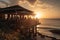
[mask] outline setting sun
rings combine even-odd
[[[37,19],[42,18],[42,13],[40,12],[35,12],[35,18],[39,18]]]

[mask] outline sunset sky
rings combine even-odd
[[[18,4],[19,5],[27,9],[31,10],[35,12],[40,12],[41,15],[42,13],[41,18],[60,18],[60,0],[0,0],[0,6],[1,8],[14,5]]]

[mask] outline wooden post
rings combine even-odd
[[[10,15],[9,13],[7,19],[10,19]]]
[[[5,19],[5,14],[2,14],[2,19]]]

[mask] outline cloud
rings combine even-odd
[[[38,0],[41,1],[43,3],[44,3],[54,6],[60,6],[60,0]]]
[[[47,9],[54,7],[46,3],[41,2],[43,1],[38,0],[34,0],[33,3],[34,3],[33,5],[30,1],[32,0],[27,1],[29,0],[21,0],[23,1],[20,0],[18,4],[26,8],[31,10],[35,9],[35,10],[39,9],[38,10],[44,9],[42,10]]]
[[[5,6],[9,6],[16,5],[17,4],[19,0],[0,0],[0,2],[4,3],[5,4],[7,5]]]
[[[59,8],[60,6],[60,0],[0,0],[0,2],[1,2],[7,5],[6,6],[8,5],[9,6],[10,6],[18,4],[28,8],[35,7],[33,8],[39,7],[37,8],[45,9],[53,7],[55,7]],[[20,3],[19,4],[19,2],[20,2]]]
[[[3,8],[7,6],[7,3],[3,2],[5,3],[0,2],[0,8]]]
[[[36,1],[37,0],[27,0],[29,3],[33,5]]]

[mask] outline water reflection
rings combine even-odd
[[[53,38],[60,39],[60,35],[57,34],[54,34],[54,33],[50,32],[50,30],[54,30],[55,28],[51,26],[46,26],[46,25],[45,26],[44,25],[37,25],[37,32],[39,32],[41,35],[48,36],[48,37],[53,37]],[[54,28],[54,29],[53,28]],[[57,28],[56,29],[57,29]]]

